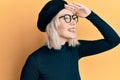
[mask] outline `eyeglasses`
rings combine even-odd
[[[77,24],[78,20],[78,16],[74,15],[66,14],[65,15],[58,18],[63,18],[64,19],[66,23],[70,23],[72,20],[73,19]]]

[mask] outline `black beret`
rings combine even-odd
[[[51,1],[50,1],[44,6],[40,12],[38,17],[37,26],[40,31],[45,32],[46,26],[49,24],[47,23],[51,23],[49,22],[53,19],[54,15],[55,17],[56,15],[60,10],[64,9],[64,4],[67,4],[67,2],[63,0],[53,0]]]

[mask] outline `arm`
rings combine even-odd
[[[118,35],[112,28],[112,27],[108,24],[102,19],[93,12],[88,16],[86,17],[89,21],[93,23],[94,26],[96,26],[96,28],[100,31],[104,38],[104,40],[105,40],[109,43],[107,44],[113,45],[117,45],[118,43],[119,45],[120,39]]]
[[[20,80],[38,80],[39,76],[38,66],[36,61],[34,57],[33,56],[29,56],[22,70]]]
[[[81,52],[80,57],[91,55],[99,53],[110,49],[114,47],[120,43],[120,39],[116,32],[102,19],[92,11],[87,8],[86,6],[79,4],[69,4],[71,5],[67,5],[66,8],[72,10],[74,8],[76,9],[76,13],[79,17],[83,18],[87,18],[91,23],[93,23],[94,26],[96,26],[96,28],[100,31],[104,38],[105,39],[101,39],[93,41],[84,41],[86,40],[80,41],[81,45],[79,49]]]
[[[90,15],[86,17],[89,21],[93,23],[94,26],[96,26],[96,28],[100,31],[104,38],[105,39],[101,39],[93,41],[88,41],[82,40],[84,41],[81,40],[80,42],[82,46],[82,53],[81,57],[86,56],[92,55],[95,54],[106,51],[113,48],[119,44],[120,43],[120,39],[116,32],[103,20],[93,12],[92,11]]]

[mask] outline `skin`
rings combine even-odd
[[[66,23],[64,19],[62,18],[60,18],[59,22],[60,20],[60,26],[58,28],[60,37],[62,42],[60,43],[65,44],[63,43],[67,42],[68,39],[72,39],[76,38],[76,27],[77,23],[73,20],[69,23]],[[73,14],[70,10],[64,9],[60,11],[58,15],[58,16],[62,16],[66,14],[73,15]]]
[[[73,20],[69,23],[66,23],[62,17],[60,20],[60,26],[58,30],[60,31],[58,32],[60,36],[62,46],[63,45],[65,44],[66,41],[67,43],[68,39],[75,39],[76,37],[76,27],[77,23]],[[68,14],[73,15],[73,13],[78,16],[78,17],[83,18],[87,17],[91,12],[91,10],[85,6],[81,4],[75,3],[71,3],[73,4],[65,4],[64,8],[65,6],[65,9],[61,10],[58,14],[59,17],[65,15],[63,14]]]

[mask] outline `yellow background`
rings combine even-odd
[[[38,14],[40,10],[43,6],[48,0],[1,0],[0,3],[0,80],[19,80],[20,76],[20,73],[24,63],[25,63],[27,56],[40,47],[44,44],[45,35],[46,34],[39,31],[36,26]],[[120,45],[119,45],[113,49],[108,51],[101,54],[96,55],[83,58],[79,61],[82,80],[120,80]],[[78,2],[85,5],[91,9],[99,15],[113,27],[120,36],[120,4],[120,0],[72,0],[68,0],[68,2]],[[84,19],[80,19],[78,25],[77,29],[78,33],[78,38],[81,39],[90,39],[92,40],[102,38],[100,34],[96,29],[88,20]]]

